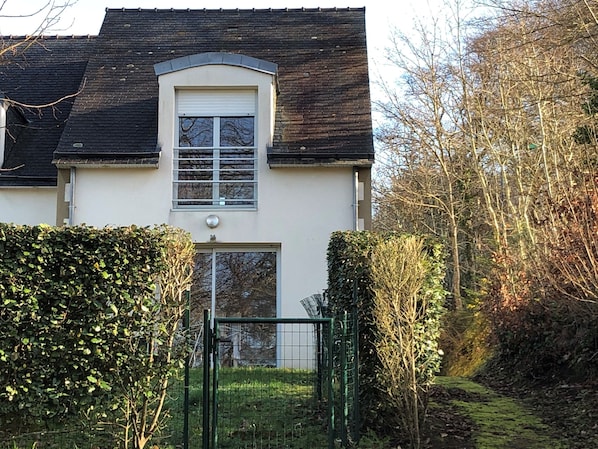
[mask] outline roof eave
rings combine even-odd
[[[374,162],[374,153],[366,151],[351,152],[311,151],[300,151],[294,152],[287,149],[282,150],[273,148],[268,148],[267,155],[267,161],[270,168],[283,167],[312,167],[316,166],[329,167],[337,166],[342,167],[350,166],[371,167]]]
[[[104,160],[100,161],[86,159],[88,160],[55,160],[54,163],[58,169],[73,168],[91,168],[95,169],[104,168],[151,168],[155,169],[159,168],[158,160],[152,161],[142,161],[144,162],[136,161],[108,161]]]
[[[328,161],[311,159],[295,159],[275,160],[268,160],[268,164],[270,168],[302,168],[325,167],[371,167],[374,161],[369,159],[332,160]]]
[[[33,176],[0,175],[0,188],[4,189],[5,188],[56,188],[57,177]]]
[[[119,153],[84,153],[62,152],[55,152],[52,163],[58,168],[69,168],[73,167],[92,168],[158,168],[160,159],[161,151],[155,152],[141,152]]]

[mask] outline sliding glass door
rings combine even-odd
[[[203,249],[199,248],[196,257],[194,275],[194,283],[191,296],[191,310],[192,322],[199,323],[205,309],[209,309],[213,317],[277,317],[277,249],[243,249],[217,248]],[[221,337],[221,359],[223,363],[235,366],[246,364],[270,365],[276,362],[276,333],[274,327],[257,325],[247,326],[231,325],[231,327],[223,329]]]

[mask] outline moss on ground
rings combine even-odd
[[[550,435],[548,426],[542,423],[542,420],[517,401],[496,393],[489,389],[468,379],[457,377],[437,377],[437,384],[449,391],[452,403],[476,424],[472,435],[477,449],[563,449],[567,446]]]

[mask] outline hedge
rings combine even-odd
[[[180,298],[159,298],[156,281],[168,282],[168,274],[173,265],[172,244],[192,249],[190,237],[184,232],[163,226],[155,228],[131,227],[97,229],[85,226],[67,227],[23,226],[0,223],[0,428],[4,431],[17,432],[31,429],[41,422],[59,422],[77,417],[100,419],[128,420],[122,414],[127,387],[136,386],[151,394],[147,378],[163,379],[176,361],[167,345],[171,331],[165,324],[174,318],[164,314],[165,306],[174,306],[174,313],[178,314]],[[174,265],[185,272],[191,269],[192,255],[188,250],[184,255],[187,261],[175,261]]]
[[[375,296],[371,268],[372,256],[382,242],[394,240],[400,245],[406,235],[394,233],[383,234],[366,231],[340,231],[332,234],[328,248],[328,300],[331,313],[338,316],[345,310],[357,312],[359,327],[359,396],[363,428],[384,431],[385,422],[379,417],[387,415],[391,406],[381,380],[384,372],[378,349],[378,339],[381,333],[374,318]],[[426,268],[425,280],[419,294],[426,306],[420,318],[420,337],[417,344],[422,346],[417,350],[422,355],[419,361],[419,382],[423,385],[429,385],[440,366],[441,356],[438,346],[440,331],[440,320],[443,312],[446,292],[443,287],[444,275],[444,251],[442,245],[431,239],[422,237],[424,241]]]

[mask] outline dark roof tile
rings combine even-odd
[[[251,64],[265,62],[268,70],[277,70],[278,89],[274,146],[268,150],[270,165],[321,163],[353,163],[366,165],[374,161],[366,44],[364,8],[329,9],[164,10],[133,9],[108,9],[98,37],[41,38],[22,54],[6,56],[0,63],[0,89],[9,99],[32,105],[48,104],[83,89],[76,97],[42,109],[20,107],[22,126],[13,125],[14,135],[22,128],[16,143],[7,145],[6,167],[23,167],[9,172],[0,172],[0,184],[37,185],[55,185],[56,168],[51,162],[62,164],[154,164],[159,156],[157,145],[158,113],[158,81],[154,66],[163,67],[181,58],[184,64],[193,63],[194,55],[223,53],[247,56]],[[5,44],[26,39],[5,39]]]
[[[361,160],[373,161],[373,150],[365,28],[365,10],[361,8],[341,9],[154,10],[142,9],[108,9],[98,39],[98,48],[88,64],[86,75],[88,81],[84,93],[78,97],[58,149],[62,155],[73,150],[73,143],[84,143],[83,150],[98,153],[105,151],[144,152],[156,150],[158,86],[154,65],[176,64],[179,57],[182,64],[188,64],[192,55],[220,52],[243,55],[270,62],[278,66],[278,109],[274,147],[290,155],[303,151],[361,155]]]
[[[52,163],[52,157],[69,116],[75,95],[79,91],[89,56],[92,51],[94,39],[87,37],[45,37],[39,38],[15,37],[2,39],[0,44],[4,50],[0,59],[0,90],[10,106],[7,123],[7,131],[3,169],[0,173],[0,185],[56,185],[56,168]]]

